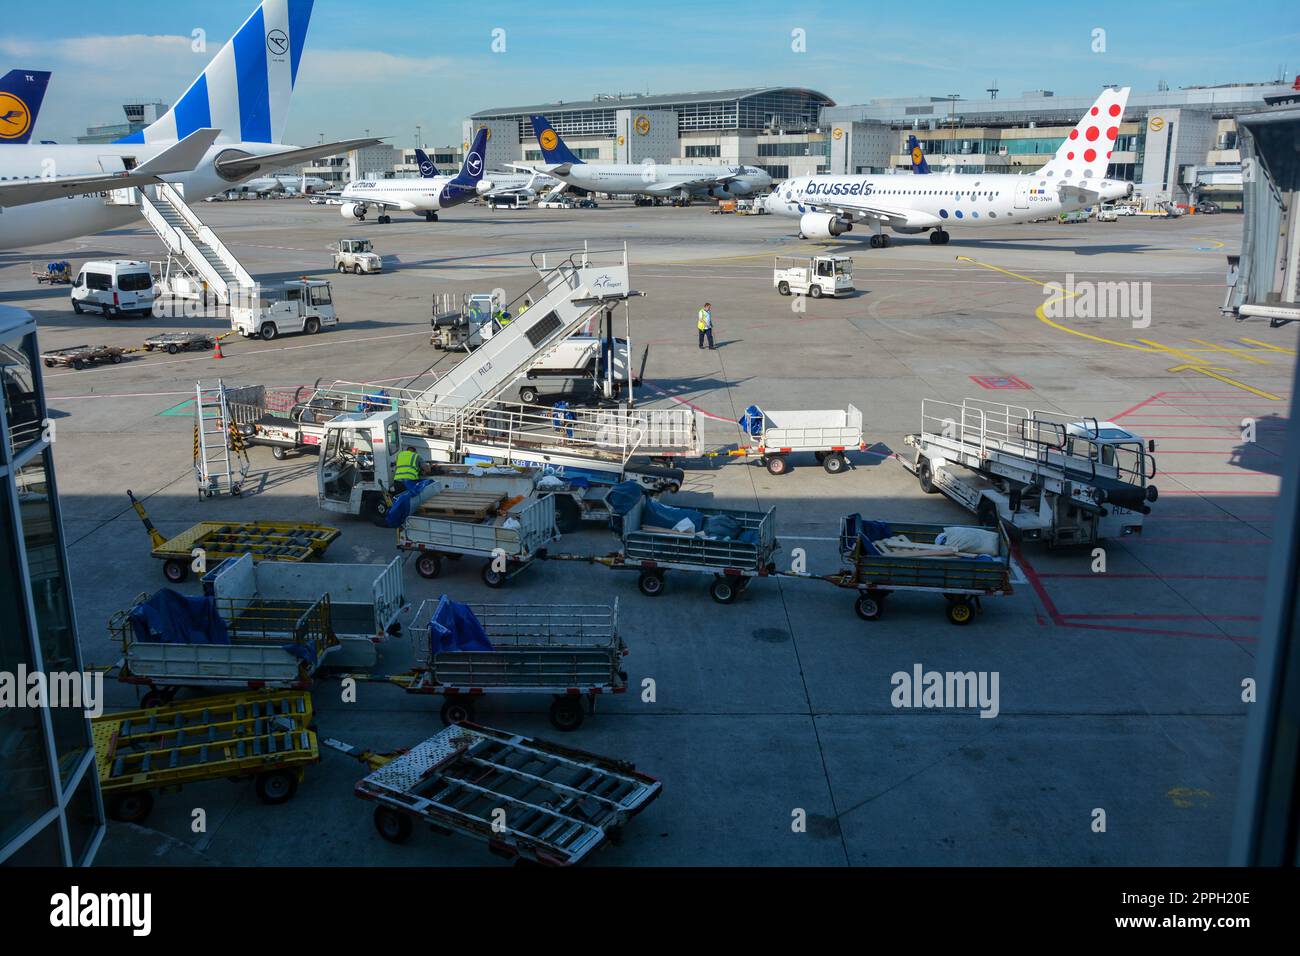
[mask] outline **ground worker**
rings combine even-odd
[[[706,302],[698,313],[697,329],[699,334],[698,339],[699,348],[703,349],[706,336],[708,340],[708,348],[712,351],[715,347],[713,333],[713,322],[711,310],[711,303]]]
[[[533,303],[530,296],[526,296],[524,301],[518,311],[517,316],[521,316],[531,307]]]
[[[512,320],[511,314],[503,309],[500,309],[495,312],[493,316],[499,328],[503,328],[509,325]]]
[[[411,491],[414,483],[421,477],[422,469],[422,462],[419,455],[413,447],[408,445],[397,455],[394,473],[394,483],[401,491]]]

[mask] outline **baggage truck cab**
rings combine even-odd
[[[140,260],[87,261],[81,268],[71,289],[70,297],[74,313],[80,314],[88,308],[98,308],[106,318],[111,318],[130,313],[145,315],[151,313],[156,297],[155,283],[148,263]]]
[[[852,257],[844,255],[819,255],[810,257],[776,256],[772,286],[782,295],[806,295],[816,299],[825,296],[834,297],[855,292]]]
[[[332,299],[332,287],[328,281],[300,279],[269,286],[260,286],[234,297],[230,309],[232,330],[246,337],[260,337],[266,341],[287,333],[315,334],[323,329],[336,326],[338,322]]]

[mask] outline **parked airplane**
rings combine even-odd
[[[40,109],[51,74],[47,72],[15,69],[10,71],[0,79],[0,144],[28,144]]]
[[[918,139],[913,135],[909,135],[908,140],[908,149],[910,154],[912,169],[915,174],[929,174],[931,171],[926,160],[924,153],[920,146]]]
[[[684,201],[696,197],[731,198],[761,191],[772,185],[769,173],[757,167],[743,166],[655,163],[623,164],[585,163],[570,150],[544,116],[533,115],[531,122],[546,164],[539,169],[574,187],[593,192],[631,194],[678,198]]]
[[[929,231],[932,244],[948,243],[947,226],[965,224],[997,225],[1043,218],[1133,195],[1133,183],[1105,178],[1129,92],[1129,88],[1104,90],[1052,158],[1037,172],[1025,174],[929,174],[925,178],[861,175],[819,175],[786,180],[765,200],[768,212],[800,218],[800,237],[829,240],[851,230],[855,223],[865,221],[873,228],[870,245],[874,248],[890,244],[884,226],[904,235]]]
[[[289,195],[304,195],[327,190],[330,184],[319,177],[308,176],[304,173],[299,175],[281,173],[255,178],[244,183],[235,190],[244,193],[255,193],[258,197],[278,192]]]
[[[493,182],[482,179],[485,167],[483,156],[489,130],[484,126],[476,135],[457,176],[438,175],[428,178],[374,179],[351,182],[339,193],[342,216],[364,221],[368,208],[377,210],[377,223],[385,224],[391,221],[390,212],[422,212],[427,222],[438,221],[438,211],[453,207],[492,190]]]
[[[137,199],[129,187],[151,186],[162,180],[175,184],[189,203],[226,191],[260,173],[379,142],[370,138],[298,148],[280,144],[314,0],[264,0],[165,115],[143,130],[112,144],[63,145],[29,144],[0,149],[0,249],[59,241],[127,225],[141,215]],[[48,201],[69,196],[73,201]]]

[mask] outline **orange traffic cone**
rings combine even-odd
[[[219,336],[215,340],[215,351],[213,357],[215,359],[223,359],[224,357],[221,348],[221,340]]]

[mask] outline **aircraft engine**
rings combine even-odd
[[[800,220],[800,234],[806,238],[813,239],[826,239],[838,236],[852,229],[852,223],[845,221],[834,215],[823,213],[805,213]]]
[[[365,205],[360,203],[343,203],[340,208],[341,214],[344,218],[352,217],[364,221],[366,209]]]
[[[476,185],[476,193],[480,196],[486,195],[489,192],[495,188],[494,184],[488,180],[480,180]]]

